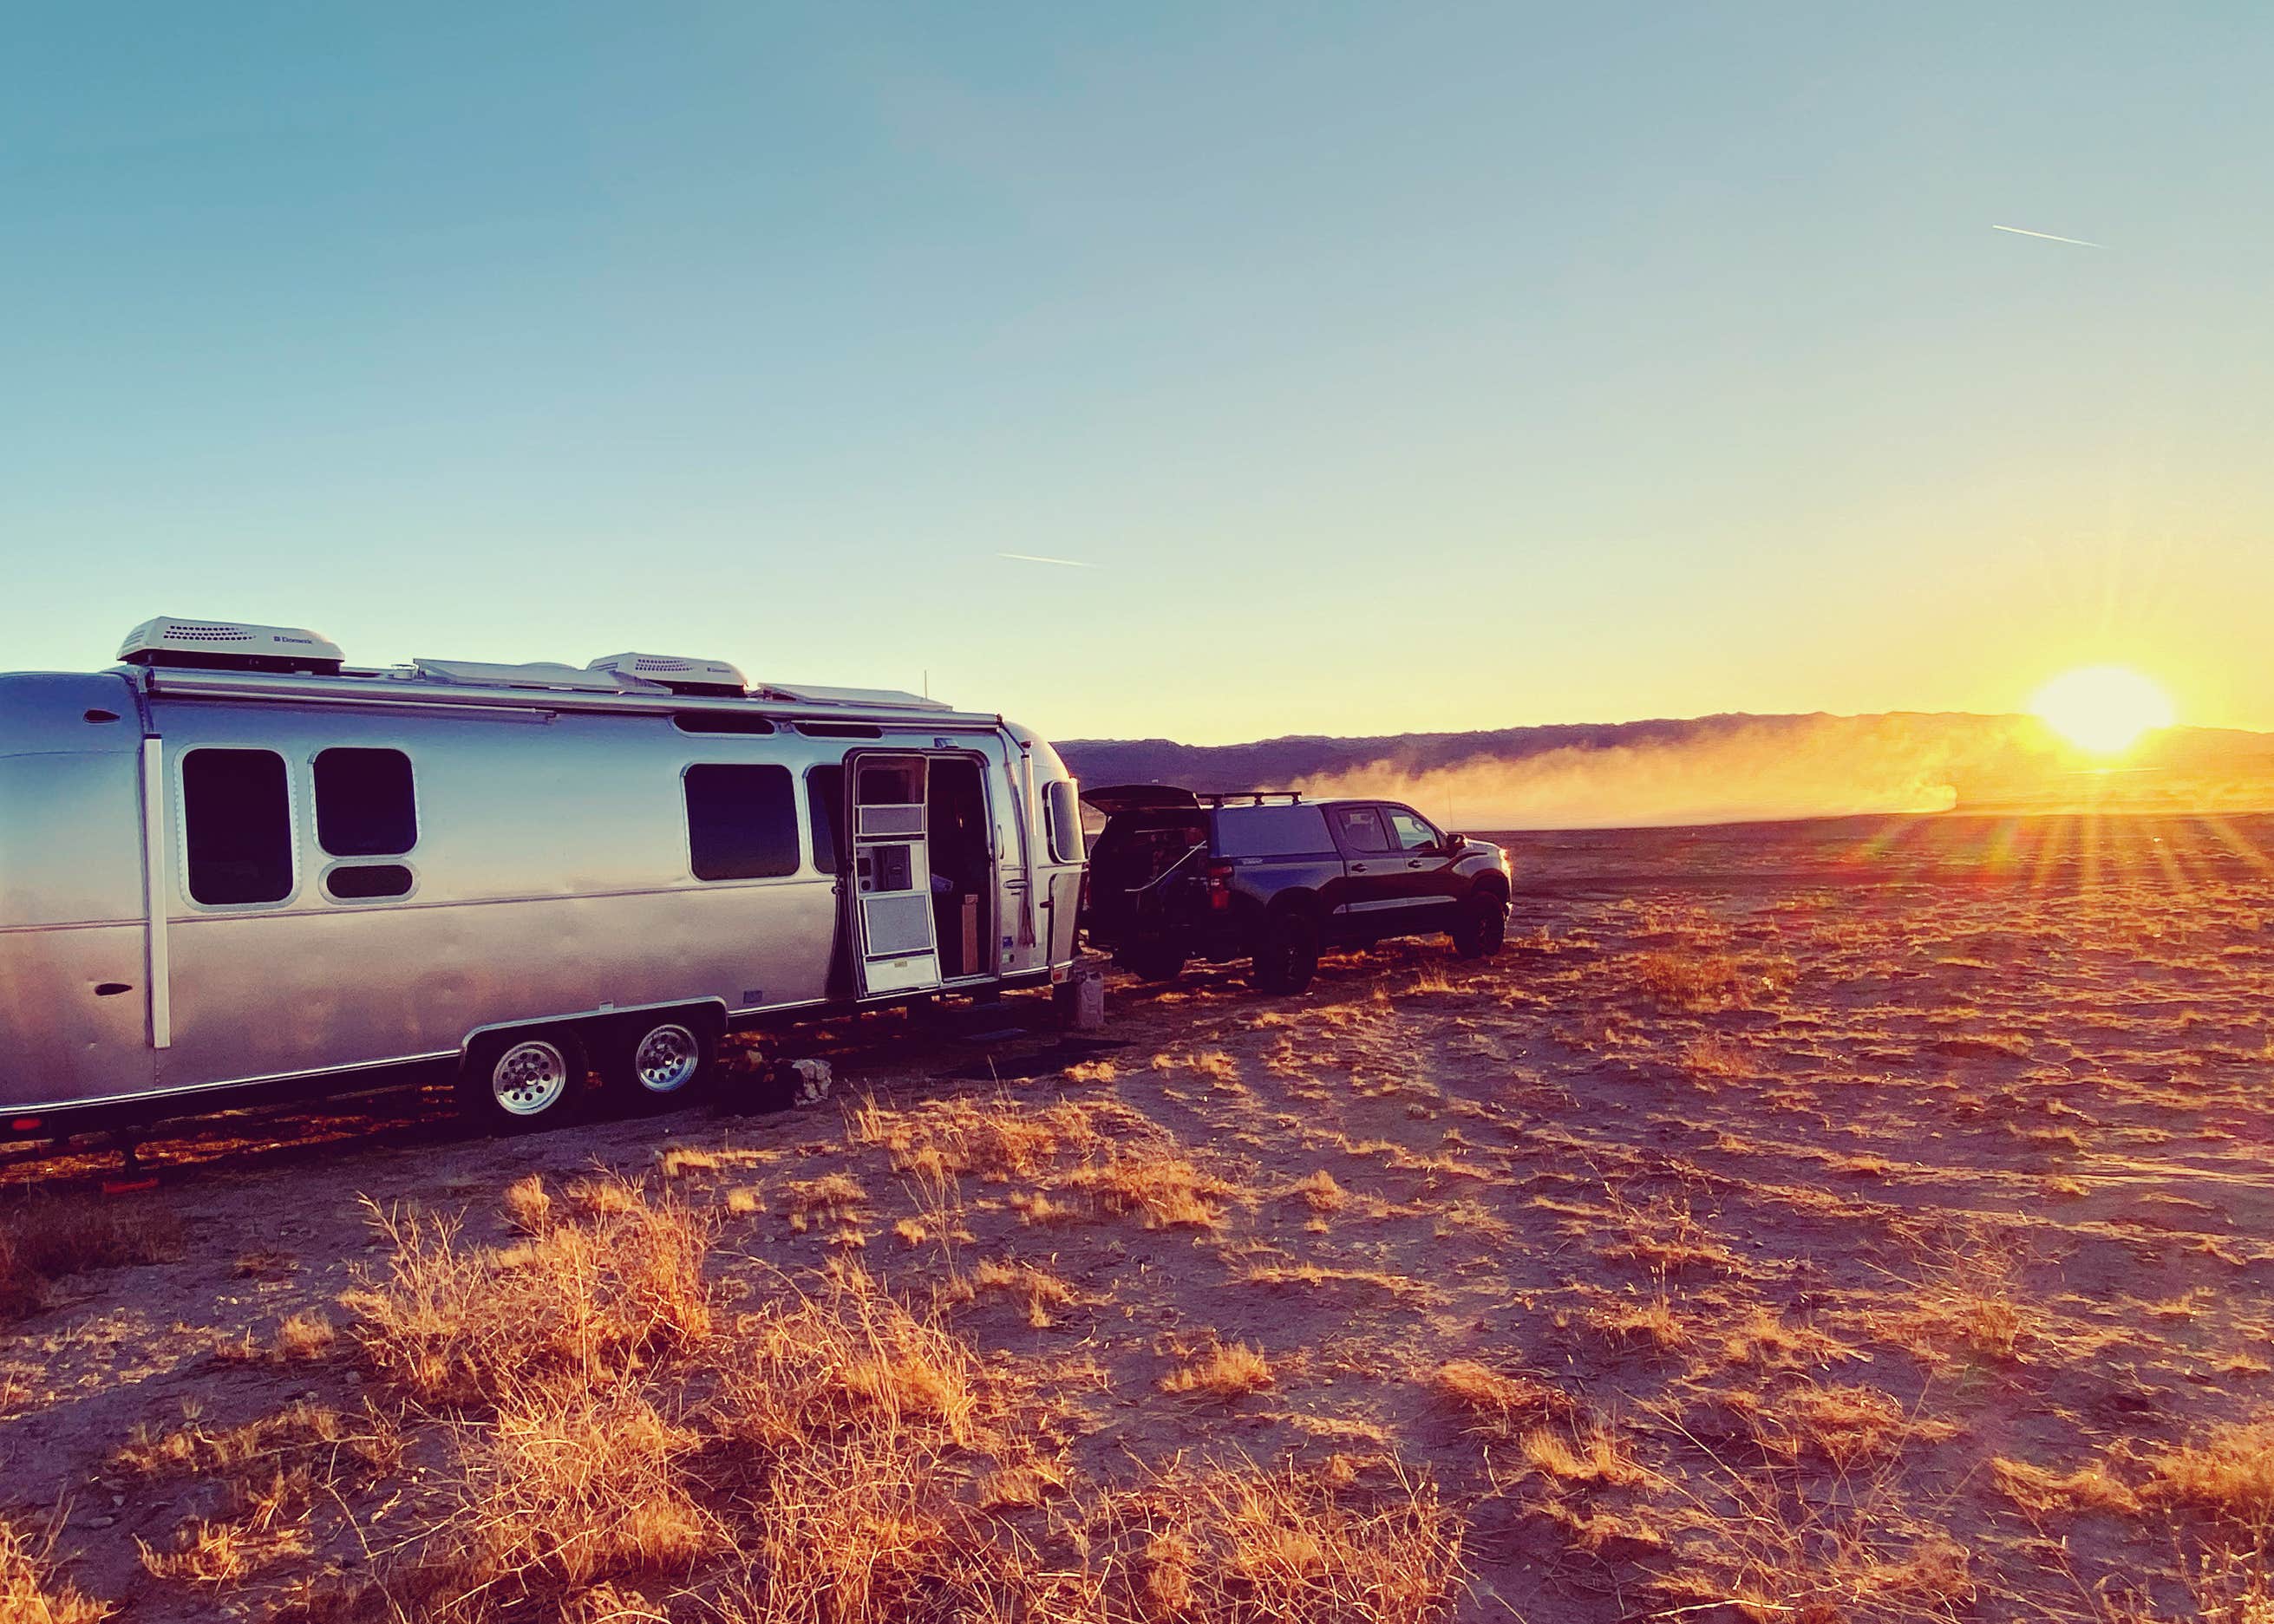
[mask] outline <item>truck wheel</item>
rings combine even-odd
[[[603,1068],[603,1080],[618,1103],[628,1109],[660,1109],[684,1104],[698,1097],[709,1085],[716,1071],[716,1039],[709,1023],[691,1015],[675,1013],[636,1021],[626,1029]]]
[[[563,1030],[538,1029],[498,1034],[478,1041],[467,1052],[459,1083],[461,1107],[495,1131],[523,1131],[562,1121],[573,1114],[575,1101],[586,1077],[585,1052],[576,1038]]]
[[[1308,914],[1290,907],[1268,918],[1252,960],[1251,980],[1260,991],[1276,995],[1294,995],[1303,992],[1314,979],[1317,966],[1319,944],[1317,926]]]
[[[1497,955],[1504,942],[1510,910],[1509,903],[1487,891],[1473,894],[1463,906],[1449,931],[1457,951],[1461,957],[1473,959]]]
[[[1172,982],[1181,976],[1187,960],[1183,950],[1165,943],[1148,943],[1126,950],[1116,957],[1116,963],[1148,982]]]

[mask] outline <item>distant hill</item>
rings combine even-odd
[[[2179,727],[2154,736],[2112,765],[2070,748],[2033,717],[1896,712],[1866,716],[1728,714],[1702,718],[1359,738],[1294,736],[1228,746],[1189,746],[1165,740],[1060,741],[1058,750],[1086,786],[1160,782],[1200,789],[1299,788],[1318,793],[1381,794],[1411,801],[1438,818],[1470,829],[1612,827],[1731,822],[1871,812],[2112,810],[2225,811],[2274,808],[2274,734]]]

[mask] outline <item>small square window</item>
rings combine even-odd
[[[684,788],[692,868],[697,879],[714,881],[778,876],[794,873],[799,866],[798,822],[789,769],[778,765],[697,764],[685,770]]]
[[[333,748],[322,751],[314,758],[313,771],[318,843],[333,856],[398,856],[409,853],[417,844],[418,831],[412,769],[408,756],[399,749],[370,748]]]

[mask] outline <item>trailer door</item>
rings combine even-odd
[[[927,850],[927,768],[924,756],[864,752],[848,757],[847,826],[852,836],[854,883],[847,894],[858,996],[865,997],[910,993],[937,988],[941,983]]]

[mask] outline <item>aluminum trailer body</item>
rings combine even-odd
[[[94,1107],[179,1110],[243,1085],[355,1079],[375,1068],[456,1060],[521,1032],[569,1032],[593,1055],[661,1011],[705,1035],[777,1016],[1065,980],[1072,963],[1084,862],[1073,783],[1050,746],[1004,719],[903,695],[682,686],[551,667],[235,668],[180,658],[89,674],[0,674],[0,1126]]]

